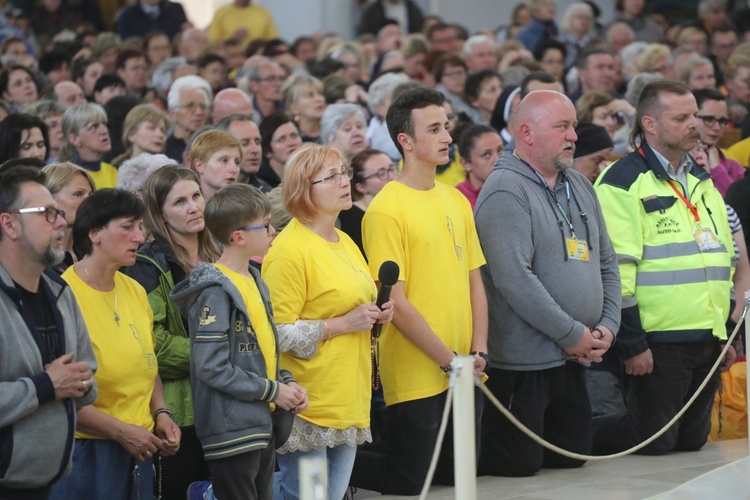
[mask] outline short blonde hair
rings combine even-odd
[[[189,168],[194,171],[197,171],[195,167],[195,162],[199,161],[204,164],[209,161],[213,154],[225,148],[232,147],[237,147],[240,157],[240,164],[242,160],[243,152],[240,142],[230,134],[223,131],[213,129],[202,132],[198,135],[192,143],[190,150],[190,163]]]
[[[96,189],[94,181],[89,172],[79,166],[69,162],[46,165],[42,170],[46,176],[46,180],[45,185],[52,195],[54,196],[68,184],[79,174],[85,177],[89,183],[92,192]]]
[[[346,166],[346,159],[341,151],[334,146],[326,145],[319,145],[310,143],[302,146],[293,153],[288,160],[283,170],[282,185],[282,202],[287,211],[294,217],[303,222],[310,222],[317,210],[312,200],[312,178],[323,169],[326,161],[332,158],[338,160]]]

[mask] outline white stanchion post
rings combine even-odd
[[[456,356],[451,364],[452,372],[452,378],[451,382],[454,386],[453,397],[453,430],[455,485],[455,499],[460,500],[476,500],[476,453],[474,379],[474,356]]]
[[[300,500],[328,500],[327,495],[327,462],[325,458],[301,458],[299,465],[299,476]]]

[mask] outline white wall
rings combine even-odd
[[[347,38],[353,37],[356,25],[357,9],[352,0],[252,0],[257,4],[262,5],[269,9],[272,13],[282,37],[289,41],[301,35],[306,35],[321,31],[335,31]],[[472,32],[484,28],[492,29],[508,23],[514,6],[521,0],[415,0],[425,12],[439,15],[449,22],[457,22],[464,25]],[[196,26],[204,28],[209,24],[216,9],[231,2],[231,0],[176,0],[184,5],[189,18]],[[598,0],[602,13],[600,21],[607,22],[613,15],[613,2],[609,0]],[[559,21],[567,7],[576,0],[558,0],[557,16]]]

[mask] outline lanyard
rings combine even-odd
[[[553,201],[568,227],[573,239],[577,240],[571,220],[568,215],[571,212],[570,207],[571,192],[568,178],[563,172],[563,177],[565,185],[566,197],[567,213],[559,201],[556,195],[550,187],[537,171],[532,167],[515,152],[514,151],[514,156],[528,166],[536,176],[541,184],[546,190],[552,198]]]
[[[696,223],[700,223],[700,217],[696,205],[691,204],[680,189],[679,189],[674,185],[674,181],[671,180],[667,181],[672,188],[678,196],[687,207],[692,214]]]

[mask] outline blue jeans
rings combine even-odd
[[[150,457],[143,462],[139,462],[115,441],[94,439],[76,439],[73,454],[73,469],[70,475],[53,486],[51,497],[57,500],[77,500],[85,498],[115,500],[134,500],[138,498],[137,486],[140,490],[140,499],[153,498],[154,484],[153,461]],[[134,470],[137,462],[138,468]]]
[[[356,454],[356,447],[345,445],[339,445],[320,450],[301,451],[283,454],[277,454],[276,458],[280,471],[275,474],[274,483],[274,500],[296,500],[300,498],[299,483],[299,460],[303,458],[327,458],[328,474],[327,497],[332,500],[343,498],[348,486]]]

